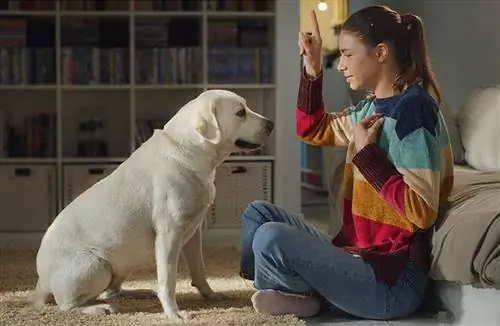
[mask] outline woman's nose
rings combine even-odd
[[[337,66],[337,70],[340,72],[344,71],[345,69],[345,67],[341,60],[339,60],[339,62]]]

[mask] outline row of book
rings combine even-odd
[[[136,0],[134,3],[134,9],[140,11],[200,11],[202,2],[198,0]],[[96,11],[123,11],[129,9],[129,2],[117,0],[60,0],[60,6],[61,10]],[[208,10],[241,11],[263,11],[268,10],[273,1],[265,0],[206,0]],[[0,3],[0,10],[55,10],[55,1],[45,0],[2,0]]]
[[[258,11],[270,11],[274,9],[273,6],[274,0],[207,0],[207,10],[212,11],[243,11],[247,12]]]
[[[12,46],[10,47],[4,47],[0,48],[0,84],[16,85],[25,84],[52,84],[56,82],[55,73],[55,52],[54,48],[36,47],[26,47]]]
[[[4,110],[0,110],[0,157],[54,157],[56,152],[56,115],[44,113],[31,115],[25,118],[21,123],[11,124]]]
[[[150,48],[146,49],[136,50],[136,83],[141,84],[192,84],[201,83],[203,79],[202,71],[201,48]],[[207,61],[208,67],[208,83],[223,83],[227,84],[236,83],[272,83],[272,63],[271,50],[264,48],[223,47],[209,48]]]
[[[129,74],[129,53],[128,48],[107,48],[85,47],[78,47],[66,48],[61,49],[62,58],[61,59],[61,82],[64,84],[128,84],[130,79]]]
[[[219,47],[215,48],[209,48],[208,53],[208,79],[210,83],[252,83],[261,84],[272,83],[273,78],[272,71],[272,65],[273,59],[271,56],[271,51],[267,48],[226,47]]]
[[[136,84],[195,84],[203,82],[202,55],[202,50],[198,47],[172,48],[153,48],[137,49],[135,54],[136,56]]]
[[[129,49],[118,48],[73,47],[61,49],[61,83],[66,84],[127,84],[129,80]],[[149,48],[136,50],[136,84],[193,84],[202,82],[202,56],[200,48],[189,47],[187,48]],[[270,49],[262,48],[221,47],[208,49],[208,80],[212,83],[270,83],[272,78],[272,59]],[[44,84],[55,83],[55,61],[53,48],[30,48],[16,47],[0,48],[0,84]]]

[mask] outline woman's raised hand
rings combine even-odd
[[[321,59],[322,51],[322,41],[318,22],[316,14],[313,9],[311,12],[311,18],[313,29],[312,33],[308,32],[299,32],[299,38],[298,42],[300,54],[303,58],[304,66],[308,75],[315,77],[319,75],[321,71],[322,67]]]

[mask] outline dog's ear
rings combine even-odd
[[[221,133],[219,125],[216,114],[216,104],[214,101],[210,101],[210,102],[206,108],[201,107],[194,111],[194,115],[192,118],[194,129],[204,140],[209,142],[213,144],[218,144],[221,140]]]

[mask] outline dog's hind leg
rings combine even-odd
[[[71,256],[65,257],[58,262],[54,272],[51,276],[51,287],[54,298],[56,302],[62,311],[76,310],[86,314],[97,315],[106,315],[118,313],[114,307],[109,304],[99,303],[96,298],[109,287],[112,279],[112,269],[109,263],[90,252],[77,252]]]
[[[36,307],[40,307],[47,303],[50,293],[49,291],[46,291],[42,285],[41,280],[39,279],[33,292],[30,297],[30,301],[33,306]]]
[[[105,299],[125,298],[132,299],[153,299],[157,297],[156,292],[152,290],[142,289],[133,289],[135,290],[127,289],[122,289],[121,285],[124,281],[128,275],[128,273],[119,274],[119,275],[115,274],[113,275],[111,283],[108,288],[104,294]]]

